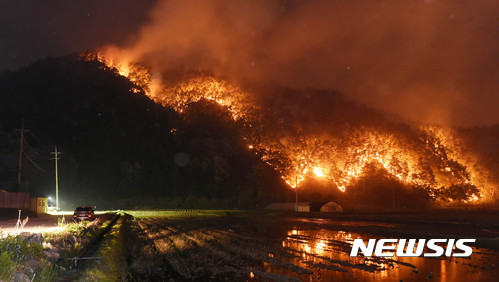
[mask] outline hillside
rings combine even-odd
[[[89,204],[109,208],[151,207],[164,208],[263,208],[268,202],[294,200],[293,188],[298,187],[301,200],[316,201],[335,200],[348,207],[419,208],[437,204],[463,204],[494,201],[496,197],[498,157],[494,145],[497,140],[497,127],[477,128],[449,128],[415,123],[379,112],[349,99],[337,91],[322,89],[293,89],[267,83],[259,85],[239,85],[203,72],[170,70],[155,74],[142,64],[127,64],[126,68],[118,64],[109,62],[98,54],[89,53],[41,61],[15,72],[5,72],[0,75],[0,166],[0,188],[15,191],[16,185],[19,145],[19,130],[23,117],[25,122],[25,152],[21,190],[43,196],[54,195],[54,164],[49,158],[55,144],[63,153],[60,165],[61,202],[69,207],[79,204]]]
[[[0,151],[2,189],[16,191],[19,144],[18,133],[14,132],[24,118],[25,128],[32,131],[25,133],[25,152],[21,190],[28,191],[35,195],[54,196],[54,163],[48,159],[56,144],[63,155],[59,165],[61,205],[68,208],[78,204],[89,204],[112,208],[137,206],[168,207],[254,207],[263,205],[277,197],[285,197],[287,189],[277,173],[248,150],[240,141],[237,132],[227,120],[223,109],[212,103],[200,103],[189,110],[189,119],[183,119],[176,112],[155,103],[141,93],[131,93],[132,82],[99,63],[79,61],[76,56],[43,60],[15,72],[4,72],[0,77],[0,127],[2,144]]]

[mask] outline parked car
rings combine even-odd
[[[85,220],[94,220],[95,218],[95,216],[94,211],[92,207],[77,207],[75,211],[74,212],[73,219],[82,221]]]

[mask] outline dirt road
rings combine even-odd
[[[17,217],[12,219],[6,219],[0,220],[0,231],[6,234],[16,233],[23,232],[37,233],[46,232],[52,232],[60,229],[58,226],[58,218],[62,218],[62,216],[54,216],[46,214],[38,215],[36,217],[28,217],[26,221],[26,216],[22,215],[21,218],[21,222],[25,221],[26,222],[24,226],[20,226],[16,228],[17,221]],[[67,215],[65,219],[70,219]]]

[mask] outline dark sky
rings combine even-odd
[[[18,1],[0,4],[1,25],[0,68],[15,68],[48,55],[56,56],[99,46],[108,46],[113,53],[134,60],[144,61],[158,70],[180,67],[191,67],[204,69],[235,79],[250,81],[275,81],[285,85],[303,87],[324,87],[338,89],[346,95],[367,104],[414,120],[457,125],[487,125],[499,123],[499,68],[499,2],[495,0],[470,1],[466,0],[386,0],[286,1],[282,0],[170,1]]]
[[[59,56],[88,49],[94,49],[109,43],[119,44],[132,39],[138,28],[148,20],[148,12],[158,1],[108,0],[59,0],[37,1],[18,0],[14,1],[0,1],[0,70],[9,69],[13,70],[37,60],[50,56]]]

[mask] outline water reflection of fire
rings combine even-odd
[[[451,281],[467,276],[476,278],[483,274],[472,265],[491,260],[489,256],[496,257],[496,252],[479,251],[475,249],[475,257],[471,258],[475,262],[469,263],[470,258],[449,258],[430,259],[422,257],[398,257],[395,252],[394,257],[386,258],[367,257],[359,256],[350,258],[349,253],[354,239],[377,238],[373,235],[330,230],[302,230],[292,229],[287,231],[287,235],[282,242],[283,248],[295,258],[291,261],[299,266],[315,269],[314,273],[315,277],[334,277],[339,280],[366,279],[387,279],[398,281],[404,278],[419,280],[431,273],[436,277],[447,278]],[[486,273],[490,276],[494,274]]]
[[[282,246],[285,248],[296,250],[300,252],[303,258],[309,260],[314,261],[317,259],[314,255],[322,256],[326,256],[332,258],[333,249],[328,246],[331,242],[336,241],[349,242],[353,242],[352,235],[349,233],[341,231],[338,231],[334,234],[329,233],[325,237],[324,234],[317,234],[316,233],[317,237],[313,236],[313,237],[310,236],[310,232],[304,231],[299,231],[294,229],[289,231],[288,231],[286,239],[282,242]],[[344,259],[348,257],[344,254],[338,254]]]

